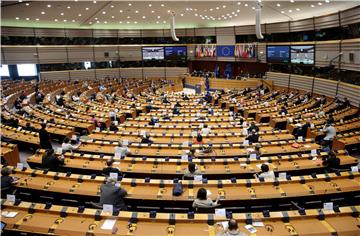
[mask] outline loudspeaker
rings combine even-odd
[[[349,53],[349,61],[352,63],[354,63],[355,59],[355,54],[353,53]]]
[[[104,57],[107,58],[109,57],[109,52],[104,52]]]

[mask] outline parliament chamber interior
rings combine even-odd
[[[63,235],[74,236],[123,235],[184,236],[201,235],[218,236],[273,235],[360,236],[360,115],[360,1],[317,0],[185,1],[34,1],[1,1],[1,234],[6,235]]]

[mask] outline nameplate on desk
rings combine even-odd
[[[113,179],[117,180],[118,178],[118,173],[112,172],[110,172],[109,175],[110,178]]]
[[[315,127],[315,126],[312,122],[310,125],[311,130],[312,129],[316,128]]]
[[[215,209],[215,216],[220,217],[226,217],[226,209],[225,208],[221,208],[219,209]]]
[[[323,209],[325,210],[329,210],[327,211],[332,210],[333,210],[333,202],[325,202],[323,205]]]
[[[202,175],[194,175],[194,181],[198,181],[201,182],[202,180]]]
[[[99,132],[100,132],[100,128],[98,127],[96,127],[96,131]]]
[[[185,154],[181,156],[181,160],[187,161],[188,159],[188,155]]]
[[[311,156],[317,156],[317,150],[311,150]]]
[[[354,172],[359,172],[358,166],[351,166],[351,171]]]
[[[279,175],[279,179],[284,180],[286,179],[286,172],[280,172]]]
[[[244,140],[243,143],[244,146],[249,146],[249,140]]]
[[[15,202],[16,200],[16,199],[15,195],[9,194],[7,194],[7,201],[11,202]]]
[[[113,205],[109,204],[103,204],[103,212],[106,213],[111,213],[112,215],[113,211]]]
[[[303,142],[303,137],[301,136],[299,136],[297,140],[299,142]]]
[[[62,148],[57,148],[56,153],[57,154],[62,154]]]
[[[15,168],[22,170],[24,166],[23,163],[17,163],[17,167]]]
[[[256,153],[252,153],[252,155],[251,153],[249,158],[252,159],[256,159],[257,156]]]

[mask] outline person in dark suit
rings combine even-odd
[[[40,128],[39,133],[40,145],[42,149],[52,149],[52,145],[50,141],[51,139],[50,135],[46,129],[46,124],[44,123],[41,124],[41,130]]]
[[[259,134],[254,130],[253,129],[249,135],[248,135],[246,139],[250,142],[248,143],[258,143],[259,141]]]
[[[28,122],[27,124],[26,122],[26,127],[24,129],[28,131],[34,132],[38,132],[38,131],[35,127],[31,126],[32,125]]]
[[[152,144],[153,142],[150,138],[150,134],[148,133],[146,133],[143,137],[141,141],[141,143]]]
[[[256,130],[254,131],[259,132],[259,128],[256,126],[255,122],[251,122],[251,124],[249,128],[248,127],[248,132],[252,132],[252,130]]]
[[[59,171],[59,167],[63,165],[64,165],[64,159],[59,158],[55,156],[54,151],[53,149],[47,149],[42,157],[42,164],[41,162],[42,168],[51,170],[52,171]]]
[[[1,194],[5,199],[7,194],[11,194],[14,190],[14,186],[13,186],[16,182],[16,180],[12,177],[9,175],[13,172],[12,171],[11,169],[7,167],[3,167],[1,170]]]
[[[117,173],[118,175],[122,175],[122,172],[117,168],[113,167],[114,160],[112,159],[110,159],[106,161],[106,163],[107,167],[106,167],[102,170],[102,174],[108,177],[109,175],[110,177],[110,173]]]
[[[99,204],[101,205],[106,204],[113,205],[114,211],[114,212],[118,212],[120,210],[126,210],[126,206],[123,198],[127,195],[127,194],[126,190],[119,187],[115,185],[116,182],[117,181],[111,178],[108,178],[106,184],[101,185],[100,190],[101,191],[100,200]]]

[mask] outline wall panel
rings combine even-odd
[[[35,28],[35,35],[38,37],[65,37],[66,34],[64,29],[60,29],[42,28]]]
[[[313,77],[304,76],[296,75],[290,75],[290,88],[300,89],[301,90],[310,91],[311,93],[313,81]]]
[[[216,35],[215,28],[196,28],[195,31],[195,36],[214,36]]]
[[[267,24],[266,27],[266,33],[270,34],[275,33],[285,33],[289,32],[290,27],[289,22],[281,22],[279,23],[275,23]]]
[[[294,21],[290,21],[290,31],[292,32],[305,31],[309,31],[314,30],[314,19],[312,18],[307,19]]]
[[[340,12],[341,24],[341,25],[345,25],[352,24],[360,22],[360,6]]]
[[[341,51],[344,53],[341,57],[341,69],[349,70],[360,71],[360,37],[359,39],[343,40],[341,44]],[[354,61],[350,61],[350,53],[354,54],[353,55]]]
[[[129,37],[141,37],[141,31],[139,30],[130,30],[120,29],[122,30],[118,30],[118,34],[120,38]]]
[[[120,60],[123,61],[138,61],[142,60],[142,57],[141,46],[119,46],[119,50]]]
[[[109,68],[105,69],[96,69],[96,75],[97,79],[101,79],[107,77],[112,78],[116,77],[114,78],[119,78],[120,72],[120,68]]]
[[[334,81],[325,79],[315,78],[314,84],[314,88],[313,92],[317,94],[325,95],[331,97],[335,97],[336,95],[336,93],[337,81]]]
[[[274,81],[274,86],[280,86],[288,88],[289,79],[290,75],[288,74],[283,73],[267,72],[266,75],[267,79],[270,80]]]
[[[319,29],[330,28],[337,27],[341,26],[338,24],[340,23],[339,18],[339,14],[337,13],[328,15],[324,16],[316,17],[314,19],[315,25],[315,29]]]
[[[38,55],[36,49],[36,47],[3,47],[3,52],[5,61],[4,62],[4,63],[8,64],[12,64],[31,63],[38,63]]]
[[[40,72],[40,76],[41,80],[68,80],[69,78],[70,72],[68,71],[53,71],[49,72]]]
[[[42,47],[38,47],[39,59],[40,63],[44,64],[59,63],[67,63],[67,56],[66,47],[52,47],[40,46]]]
[[[76,70],[70,71],[70,76],[72,80],[80,80],[84,79],[91,80],[95,80],[96,78],[95,73],[95,69],[91,69],[87,70]]]
[[[68,48],[68,52],[69,62],[77,62],[90,61],[94,61],[93,48],[92,46],[75,46],[73,47],[69,46]]]
[[[96,46],[94,47],[95,55],[95,61],[114,61],[118,60],[118,47],[116,46],[105,46],[107,47],[101,46]],[[108,56],[106,55],[104,54],[108,54]]]
[[[97,38],[106,37],[117,38],[118,34],[118,30],[103,29],[99,30],[100,29],[94,29],[93,32],[93,37]]]
[[[317,42],[315,45],[315,65],[321,67],[328,66],[331,60],[337,56],[338,56],[340,48],[339,41],[325,41],[323,42]],[[333,61],[333,65],[338,66],[338,61],[337,59]]]
[[[146,79],[146,77],[149,78],[156,78],[160,77],[161,78],[165,77],[165,67],[150,68],[144,67],[143,70],[143,74]]]
[[[141,78],[143,77],[143,73],[142,68],[121,68],[120,71],[121,77],[128,78]]]
[[[357,86],[341,82],[339,84],[338,91],[338,95],[340,98],[347,97],[351,103],[351,104],[359,107],[360,105],[360,95],[359,97],[360,90],[360,86]]]
[[[70,38],[81,37],[92,37],[92,30],[88,29],[66,29],[65,34],[66,32],[66,36]]]
[[[32,28],[14,27],[1,27],[1,35],[4,36],[34,36],[35,34],[34,29]]]

